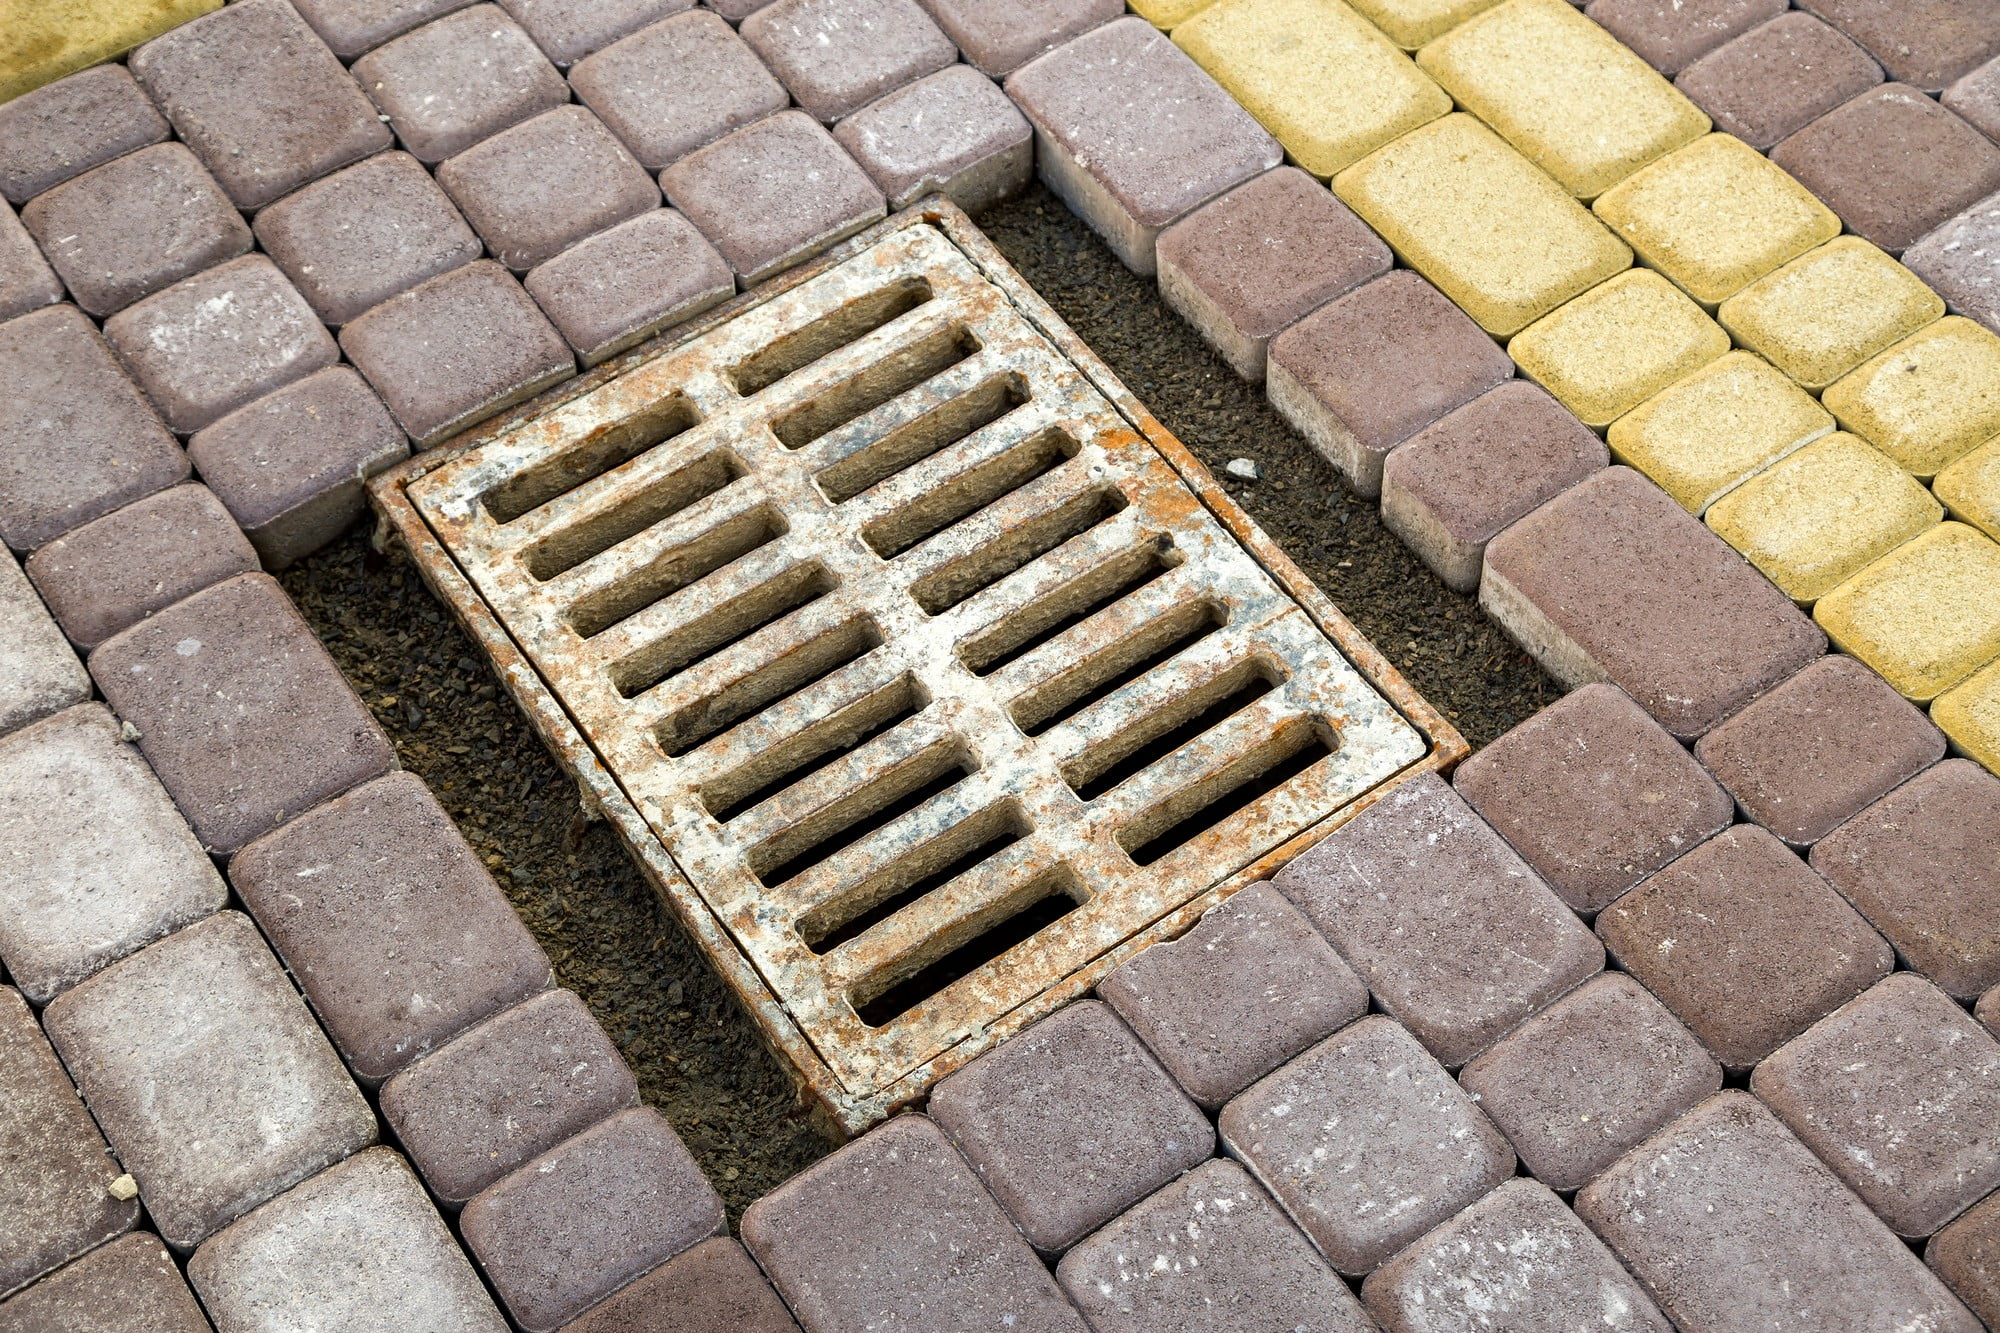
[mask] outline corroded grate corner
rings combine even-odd
[[[936,201],[890,220],[789,279],[749,294],[673,342],[646,348],[376,482],[373,497],[437,589],[493,654],[511,687],[835,1121],[858,1131],[1004,1035],[1084,990],[1132,950],[1177,931],[1238,884],[1263,876],[1397,776],[1455,761],[1465,747],[1008,268],[963,215]]]

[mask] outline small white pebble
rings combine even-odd
[[[1231,476],[1248,481],[1257,481],[1261,475],[1261,470],[1255,461],[1240,457],[1230,460],[1226,465],[1226,470]]]

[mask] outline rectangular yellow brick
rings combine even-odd
[[[1710,507],[1704,519],[1712,529],[1798,603],[1806,607],[1855,573],[1940,521],[1944,511],[1933,496],[1907,472],[1860,438],[1838,431],[1812,443],[1727,494]]]
[[[1359,161],[1335,177],[1332,190],[1382,235],[1401,257],[1495,336],[1509,336],[1579,293],[1630,266],[1631,250],[1554,182],[1473,117],[1455,113],[1420,128]]]
[[[1416,59],[1465,109],[1478,116],[1579,198],[1591,199],[1650,162],[1708,132],[1709,118],[1639,57],[1564,0],[1506,0],[1424,46]]]
[[[1645,473],[1685,508],[1698,515],[1735,486],[1833,429],[1835,420],[1813,398],[1768,363],[1748,352],[1732,351],[1673,384],[1612,423],[1607,444],[1617,459]]]
[[[1813,616],[1837,646],[1873,668],[1912,701],[1926,704],[2000,655],[2000,544],[1964,524],[1945,521],[1881,558],[1820,599]]]
[[[223,0],[0,0],[0,102],[5,102],[63,76],[114,57],[158,35],[222,6]]]
[[[1841,234],[1841,219],[1787,173],[1731,134],[1709,134],[1647,166],[1599,196],[1593,210],[1636,251],[1641,262],[1665,274],[1709,310],[1788,261]]]
[[[1936,476],[1932,489],[1957,519],[1981,529],[1990,536],[2000,539],[2000,438],[1996,438],[1954,462]]]
[[[1846,429],[1866,438],[1920,478],[1927,479],[2000,432],[2000,337],[1963,316],[1946,316],[1873,358],[1825,389],[1822,401]]]
[[[1937,699],[1931,709],[1931,718],[1949,738],[1955,751],[2000,775],[2000,662],[1995,662]]]
[[[1637,269],[1622,273],[1554,311],[1516,335],[1507,349],[1519,367],[1549,390],[1587,424],[1602,428],[1663,389],[1729,351],[1729,337],[1688,297],[1653,271]]]
[[[1191,18],[1209,5],[1214,0],[1130,0],[1130,8],[1139,15],[1163,29],[1169,29]]]
[[[1927,284],[1889,255],[1857,236],[1841,236],[1804,254],[1724,301],[1717,316],[1740,344],[1764,356],[1809,390],[1818,392],[1872,356],[1945,315],[1945,302]]]
[[[1172,39],[1256,117],[1302,168],[1324,179],[1411,130],[1451,111],[1451,98],[1375,28],[1340,0],[1220,0],[1174,30]]]
[[[1500,0],[1354,0],[1354,7],[1378,27],[1393,41],[1406,50],[1415,50],[1473,16],[1495,5]]]

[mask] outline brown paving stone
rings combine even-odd
[[[1925,1250],[1926,1262],[1989,1327],[2000,1325],[2000,1193],[1972,1209],[1933,1238]]]
[[[800,107],[822,122],[833,123],[886,93],[951,64],[957,49],[914,0],[777,0],[742,20],[741,34],[785,84]]]
[[[1823,1330],[1922,1329],[1929,1333],[1978,1333],[1979,1326],[1937,1279],[1756,1100],[1743,1092],[1725,1090],[1631,1153],[1577,1196],[1576,1210],[1640,1279],[1663,1311],[1682,1329],[1757,1329],[1818,1333]]]
[[[1952,312],[1976,320],[1994,331],[2000,331],[2000,194],[1983,200],[1946,222],[1903,253],[1903,263],[1944,297]]]
[[[1982,4],[1965,4],[1952,0],[1800,0],[1800,5],[1843,30],[1884,64],[1892,78],[1934,93],[2000,51],[2000,12]]]
[[[1591,0],[1584,12],[1667,77],[1673,77],[1691,63],[1739,35],[1786,12],[1789,0]]]
[[[18,205],[74,176],[131,151],[166,139],[170,131],[167,123],[122,65],[103,65],[68,76],[0,105],[0,196]]]
[[[364,95],[321,40],[284,0],[240,0],[149,42],[132,55],[129,68],[239,207],[254,209],[323,174],[390,145],[391,136]]]
[[[587,108],[566,105],[531,119],[454,157],[439,167],[437,179],[502,263],[519,273],[528,270],[584,237],[659,205],[660,192],[644,170]]]
[[[578,62],[569,78],[578,95],[649,171],[657,171],[728,132],[787,107],[789,99],[782,85],[730,25],[708,10],[692,10],[647,27]]]
[[[0,1301],[0,1333],[211,1333],[211,1328],[171,1256],[155,1235],[143,1233],[128,1235],[99,1248],[9,1300]]]
[[[918,0],[974,67],[999,79],[1022,64],[1084,32],[1120,16],[1125,8],[1118,0]]]
[[[1811,865],[1864,913],[1889,939],[1906,962],[1956,998],[1969,1001],[2000,981],[2000,861],[1993,856],[1994,829],[2000,828],[2000,779],[1964,759],[1948,759],[1889,793],[1820,841],[1812,852]]]
[[[428,21],[466,5],[470,0],[294,0],[295,7],[337,55],[348,60]]]
[[[14,730],[88,699],[91,684],[66,639],[10,553],[0,561],[0,735]]]
[[[12,208],[0,202],[0,323],[61,300],[64,294],[63,285]]]
[[[1762,151],[1883,81],[1882,71],[1872,57],[1839,31],[1808,14],[1793,10],[1757,27],[1687,66],[1676,79],[1676,86],[1713,118],[1716,128],[1735,135]]]
[[[735,1333],[798,1333],[798,1325],[742,1245],[732,1238],[707,1240],[635,1281],[564,1328],[563,1333],[712,1333],[717,1329]]]
[[[529,32],[552,62],[564,67],[652,23],[691,8],[697,0],[500,0],[501,5]]]
[[[886,95],[842,120],[834,129],[835,138],[860,163],[886,195],[891,209],[906,207],[932,192],[943,193],[967,212],[976,212],[1027,187],[1033,167],[1032,127],[996,83],[967,65],[952,65]]]
[[[1848,903],[1772,835],[1753,825],[1740,825],[1703,844],[1613,904],[1598,916],[1597,930],[1621,965],[1661,998],[1727,1068],[1745,1070],[1889,972],[1895,960],[1888,946]]]
[[[588,368],[735,294],[736,286],[729,266],[686,217],[671,209],[653,209],[581,242],[529,272],[523,283]]]
[[[386,116],[403,147],[422,162],[432,165],[531,117],[564,105],[570,92],[562,77],[523,29],[495,4],[465,8],[412,31],[354,62],[353,75]]]
[[[2000,58],[1996,58],[1972,70],[1954,82],[1941,97],[1942,104],[1991,138],[2000,139]]]

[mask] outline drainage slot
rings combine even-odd
[[[817,473],[815,480],[830,503],[839,505],[998,420],[1030,400],[1024,379],[1009,373],[990,378]]]
[[[1080,446],[1066,431],[1050,427],[1020,442],[865,527],[862,536],[878,555],[891,559],[1060,466],[1079,452]]]
[[[976,676],[987,676],[1043,645],[1107,606],[1135,592],[1182,563],[1184,557],[1174,549],[1171,538],[1162,534],[1123,550],[1032,603],[1016,610],[961,645],[960,659]]]
[[[910,593],[927,614],[939,615],[1125,509],[1130,502],[1115,485],[1097,486],[1030,520],[912,584]]]
[[[775,507],[766,505],[737,515],[662,554],[613,584],[577,600],[566,613],[569,625],[586,640],[692,583],[783,536],[789,527]]]
[[[610,677],[623,698],[633,697],[743,639],[785,615],[833,591],[837,581],[817,561],[799,564],[700,616],[660,640],[642,647],[611,665]]]
[[[1033,827],[1016,801],[1009,800],[980,812],[894,861],[886,870],[872,876],[835,902],[825,904],[802,917],[797,927],[802,939],[815,953],[825,954],[976,868],[1033,833]]]
[[[767,888],[786,882],[944,792],[975,771],[975,764],[960,742],[948,739],[929,747],[864,786],[762,842],[748,854],[750,869]]]
[[[890,353],[841,382],[818,393],[810,401],[772,422],[771,430],[785,447],[796,450],[890,401],[979,352],[979,340],[962,324],[936,330]]]
[[[874,1028],[885,1026],[962,978],[996,960],[1086,903],[1090,897],[1073,870],[1065,864],[1038,876],[985,911],[928,940],[921,947],[851,989],[848,997],[862,1023]]]
[[[909,278],[858,298],[771,343],[737,363],[728,374],[738,394],[752,395],[831,353],[862,338],[933,299],[932,287],[922,278]]]
[[[1038,736],[1161,665],[1225,625],[1229,616],[1225,607],[1213,601],[1203,600],[1181,604],[1015,701],[1009,711],[1026,736]]]
[[[928,696],[913,677],[903,677],[836,711],[832,715],[769,748],[747,762],[702,786],[700,795],[704,805],[717,820],[724,823],[835,762],[916,715],[928,702]]]
[[[598,428],[560,452],[529,467],[481,497],[490,515],[504,525],[692,428],[699,419],[691,402],[678,392],[651,405],[631,416]]]
[[[1286,678],[1278,664],[1254,659],[1229,670],[1203,686],[1175,700],[1115,736],[1089,748],[1062,768],[1064,779],[1082,800],[1091,801],[1169,756],[1271,692]]]
[[[663,477],[640,492],[601,512],[596,512],[547,533],[527,550],[522,561],[529,574],[539,581],[547,581],[717,493],[748,474],[746,466],[728,450],[717,450]]]
[[[1283,724],[1273,736],[1212,776],[1162,801],[1116,833],[1116,840],[1138,866],[1154,863],[1302,773],[1335,751],[1320,725],[1312,718],[1300,717]]]
[[[717,693],[673,712],[657,727],[656,734],[663,751],[676,759],[720,732],[815,683],[879,646],[882,640],[878,626],[868,617],[861,617],[819,635]]]

